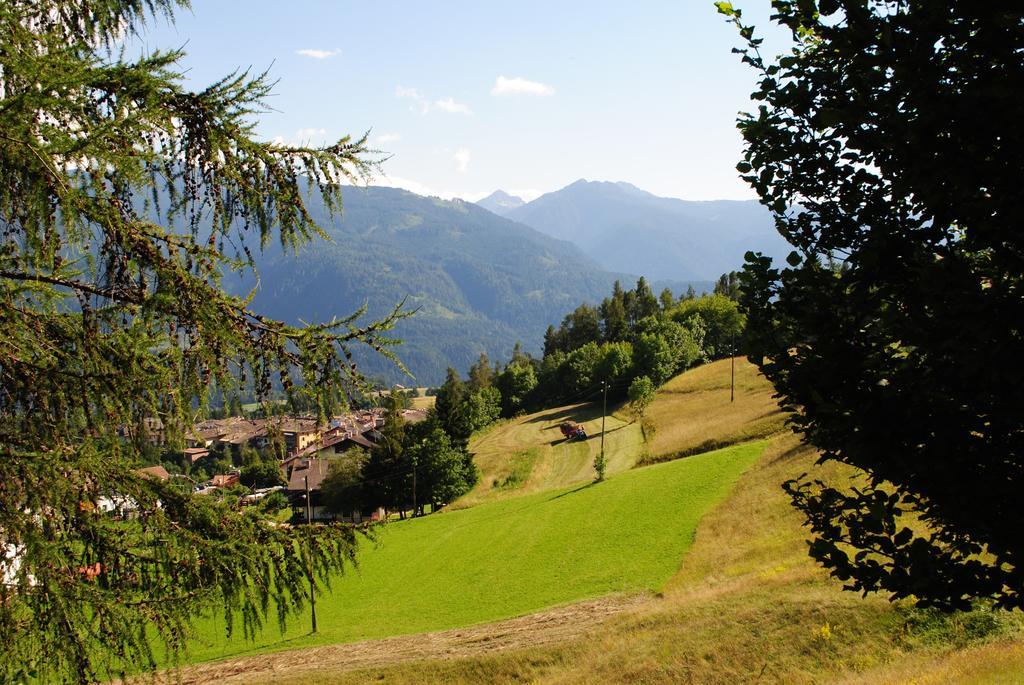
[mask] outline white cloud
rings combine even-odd
[[[508,189],[507,191],[509,194],[520,198],[527,202],[531,202],[532,200],[536,199],[548,191],[545,191],[533,188],[527,188],[523,189]]]
[[[294,134],[286,136],[282,135],[274,136],[270,141],[277,145],[298,147],[303,146],[315,146],[325,144],[327,135],[327,129],[314,127],[306,127],[295,130]]]
[[[308,140],[315,137],[321,136],[325,136],[327,132],[325,128],[314,128],[311,127],[307,128],[301,128],[296,131],[296,138],[299,140]]]
[[[509,78],[501,75],[496,78],[495,83],[490,92],[492,96],[528,95],[535,96],[549,96],[554,95],[555,89],[551,86],[540,82],[528,80],[521,77]]]
[[[416,88],[411,88],[398,85],[395,89],[395,96],[399,98],[406,98],[416,100],[421,100],[422,96]]]
[[[401,135],[397,133],[384,133],[374,138],[374,144],[385,144],[398,141],[401,139]]]
[[[416,103],[421,114],[425,115],[433,111],[471,115],[472,111],[467,105],[460,103],[449,97],[436,100],[431,103],[418,89],[398,85],[395,90],[395,96],[404,99],[409,99]]]
[[[466,173],[471,157],[470,151],[466,148],[459,148],[453,156],[454,161],[456,162],[459,173]]]
[[[436,100],[431,106],[431,110],[438,110],[450,113],[466,114],[467,115],[472,114],[472,112],[468,106],[462,103],[456,102],[452,97]]]
[[[435,188],[411,179],[393,176],[382,176],[372,179],[371,185],[399,188],[424,196],[433,197],[439,197],[446,200],[458,199],[473,202],[487,196],[488,192],[472,193]]]
[[[328,50],[306,48],[302,49],[296,50],[296,54],[320,60],[327,59],[338,55],[342,52],[340,49]]]

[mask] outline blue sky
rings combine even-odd
[[[159,20],[151,24],[140,39],[144,48],[184,47],[188,54],[181,64],[192,87],[204,86],[238,67],[269,71],[278,81],[270,104],[275,110],[260,117],[259,135],[294,142],[319,143],[372,129],[374,145],[390,154],[381,183],[430,194],[474,200],[500,188],[532,198],[580,179],[626,181],[659,195],[689,199],[749,198],[754,196],[733,170],[743,148],[734,124],[737,111],[748,109],[756,75],[729,50],[739,42],[735,30],[718,15],[711,0],[677,0],[673,2],[435,2],[293,0],[289,2],[194,0],[192,12],[179,12],[173,26]],[[734,1],[779,50],[786,36],[768,23],[768,0]]]

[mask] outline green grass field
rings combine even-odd
[[[737,683],[875,685],[1015,684],[1024,682],[1024,620],[1019,613],[981,611],[950,615],[915,609],[908,602],[890,603],[883,597],[846,592],[807,556],[802,517],[793,510],[779,484],[788,477],[813,469],[816,455],[789,433],[773,438],[756,462],[744,471],[728,495],[701,520],[694,540],[671,579],[664,584],[661,595],[607,620],[599,627],[554,644],[454,658],[440,654],[407,662],[354,670],[328,668],[290,675],[287,671],[252,682],[285,685],[384,683],[391,685],[503,683],[587,684],[592,683],[692,683],[730,685]],[[637,470],[632,473],[661,473],[651,469],[686,465],[692,458]],[[836,466],[826,466],[837,476]]]
[[[320,633],[310,637],[306,618],[294,622],[284,637],[272,627],[255,643],[223,639],[223,624],[211,619],[190,651],[192,660],[212,659],[254,651],[272,651],[448,628],[505,618],[580,599],[626,591],[658,590],[675,574],[703,515],[727,495],[741,474],[762,452],[766,443],[758,441],[687,459],[620,473],[599,484],[585,484],[486,503],[479,506],[386,525],[377,546],[362,551],[360,569],[336,580],[332,591],[318,599]]]

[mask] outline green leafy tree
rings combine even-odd
[[[605,381],[612,385],[620,386],[631,377],[634,371],[634,356],[633,345],[628,342],[619,342],[617,343],[607,343],[599,346],[600,358],[597,363],[594,374],[596,382]],[[621,396],[620,389],[617,396]]]
[[[660,305],[659,301],[645,278],[641,276],[636,283],[634,305],[633,309],[629,313],[629,320],[634,324],[644,318],[657,315],[660,309]]]
[[[570,372],[567,363],[568,355],[561,351],[557,351],[551,354],[545,354],[541,361],[537,374],[538,380],[534,395],[539,403],[544,404],[552,401],[556,398],[564,396],[568,389]]]
[[[567,348],[566,339],[567,333],[564,328],[560,328],[556,329],[553,325],[549,325],[544,336],[544,342],[543,353],[545,357],[560,352],[565,352]]]
[[[735,301],[740,300],[740,274],[736,271],[732,271],[721,275],[713,289],[714,294],[721,295]]]
[[[4,378],[0,409],[0,560],[5,584],[0,589],[0,680],[18,679],[32,669],[38,682],[107,680],[128,668],[154,668],[158,653],[180,657],[189,624],[199,615],[216,608],[250,635],[264,622],[271,597],[282,609],[281,622],[309,598],[308,570],[322,582],[354,555],[354,531],[329,525],[288,530],[183,492],[177,486],[137,475],[138,446],[119,437],[119,428],[132,430],[157,417],[176,440],[190,424],[195,403],[206,409],[212,387],[230,391],[245,383],[265,399],[278,381],[293,395],[300,385],[314,398],[320,414],[330,411],[338,394],[362,384],[350,361],[353,347],[364,344],[390,355],[386,332],[400,315],[396,312],[377,324],[356,320],[361,312],[325,324],[298,328],[265,318],[219,287],[224,274],[251,266],[253,251],[275,240],[292,249],[322,234],[305,207],[312,194],[331,211],[341,208],[340,179],[365,177],[373,160],[362,139],[345,138],[321,148],[300,148],[258,141],[253,130],[271,92],[268,76],[237,72],[195,93],[186,88],[179,72],[180,50],[130,57],[112,47],[156,14],[170,15],[182,3],[171,0],[16,0],[0,3],[0,372]],[[131,525],[111,519],[94,504],[109,495],[128,498],[137,504]]]
[[[274,514],[288,507],[289,503],[286,495],[281,491],[274,491],[269,493],[259,501],[259,507],[268,514]]]
[[[405,451],[407,425],[400,412],[393,406],[386,412],[384,424],[380,429],[380,438],[362,467],[363,487],[363,502],[371,507],[382,506],[387,510],[403,512],[407,503],[406,494],[411,489],[412,467],[408,456]]]
[[[1019,500],[1024,481],[1024,382],[1020,361],[1024,355],[1024,234],[1019,230],[1024,172],[1024,87],[1024,54],[1024,16],[1018,3],[804,0],[774,2],[777,21],[792,31],[795,48],[777,60],[762,59],[753,30],[728,3],[718,3],[748,41],[741,54],[761,75],[757,111],[739,120],[746,147],[739,170],[774,214],[777,228],[796,249],[780,269],[760,255],[748,255],[743,280],[743,304],[748,316],[750,357],[774,384],[794,426],[827,460],[849,464],[864,476],[862,486],[804,476],[785,485],[811,529],[810,554],[854,591],[881,591],[947,609],[968,607],[975,598],[989,598],[1005,608],[1024,608],[1024,513]]]
[[[654,400],[656,392],[656,387],[649,377],[645,376],[639,376],[633,380],[628,389],[628,398],[630,409],[638,419],[643,420],[647,409]]]
[[[568,385],[567,390],[572,394],[579,394],[594,389],[602,381],[598,376],[598,369],[603,357],[600,346],[594,342],[589,342],[570,353],[567,358],[565,364],[568,377]]]
[[[242,468],[239,476],[241,484],[251,488],[263,488],[286,485],[281,466],[275,462],[265,461],[258,461]]]
[[[604,341],[615,342],[625,340],[628,335],[627,318],[623,291],[620,282],[616,280],[613,287],[613,292],[611,298],[605,298],[600,307],[600,314]]]
[[[445,383],[439,388],[436,398],[434,408],[443,430],[459,445],[466,445],[475,428],[468,401],[470,393],[456,370],[449,367]]]
[[[508,417],[514,416],[518,412],[524,409],[528,398],[538,384],[538,377],[533,363],[516,361],[514,355],[513,360],[496,379],[496,384],[501,396],[502,415]]]
[[[407,452],[416,469],[417,505],[420,514],[424,505],[429,502],[434,509],[453,501],[470,490],[478,481],[478,473],[470,454],[455,443],[436,421],[428,420],[411,427],[408,436]]]
[[[725,358],[733,353],[734,347],[738,349],[742,339],[745,323],[745,316],[740,312],[738,303],[723,295],[713,294],[681,302],[677,308],[669,315],[671,319],[685,326],[695,317],[699,317],[704,326],[704,352],[709,359]]]
[[[666,338],[656,333],[641,333],[635,344],[636,373],[651,379],[656,385],[660,385],[673,375],[677,368],[678,360],[678,354]]]
[[[674,294],[670,288],[666,287],[662,291],[659,296],[659,301],[662,311],[668,311],[675,305],[676,301]]]
[[[488,357],[485,352],[480,354],[478,361],[471,366],[468,373],[468,380],[467,385],[470,392],[475,392],[486,388],[490,388],[493,383],[495,374]]]
[[[564,319],[562,327],[565,331],[565,344],[564,351],[571,352],[591,342],[598,342],[601,338],[600,320],[598,310],[590,305],[583,304],[578,307]]]
[[[363,486],[364,475],[363,468],[369,457],[366,451],[360,448],[351,448],[330,461],[327,474],[321,483],[321,496],[324,504],[330,512],[340,515],[347,515],[363,510],[365,504],[364,495],[366,491]]]
[[[489,425],[498,419],[501,415],[502,397],[497,387],[489,386],[466,396],[465,409],[472,431],[476,431]]]

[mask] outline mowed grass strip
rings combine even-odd
[[[544,491],[587,482],[594,478],[593,462],[601,447],[601,404],[587,403],[549,409],[508,420],[483,430],[472,439],[470,448],[481,475],[480,482],[471,492],[453,504],[453,508],[459,509],[500,498]],[[644,451],[644,442],[639,423],[633,422],[621,412],[615,414],[610,407],[605,423],[605,447],[608,474],[620,473],[632,468]],[[584,425],[589,437],[586,441],[566,440],[559,430],[559,424],[567,419]],[[522,465],[518,455],[529,450],[532,457],[529,473],[516,473]],[[502,487],[510,477],[516,483],[515,487]]]
[[[516,616],[550,606],[611,593],[658,590],[676,573],[702,516],[727,495],[744,470],[759,457],[766,443],[757,442],[619,474],[600,484],[588,484],[483,504],[470,508],[387,525],[378,542],[360,553],[360,569],[335,580],[332,591],[318,597],[319,634],[310,636],[307,618],[295,619],[284,636],[271,627],[254,643],[237,638],[225,640],[223,623],[211,619],[190,652],[193,660],[205,660],[256,651],[272,651],[444,629]]]
[[[605,446],[609,473],[623,472],[639,464],[666,461],[776,434],[784,429],[784,416],[772,398],[774,388],[744,357],[735,359],[735,400],[730,400],[731,366],[729,358],[700,366],[676,376],[660,388],[647,414],[657,430],[646,441],[639,424],[624,405],[610,406],[606,422]],[[600,450],[601,404],[596,402],[553,408],[518,417],[487,428],[472,439],[470,447],[482,478],[474,489],[452,506],[462,508],[501,498],[586,482],[594,476],[593,460]],[[564,440],[557,426],[566,419],[584,424],[590,439],[582,442]],[[528,476],[520,480],[516,455],[525,450],[537,450]],[[501,487],[510,478],[517,483],[516,487]]]
[[[730,390],[733,368],[731,359],[720,360],[694,368],[671,379],[659,389],[647,414],[656,426],[656,433],[647,445],[647,453],[640,461],[648,463],[664,461],[750,440],[761,439],[783,431],[785,416],[773,398],[774,388],[756,367],[744,358],[736,357],[735,362],[735,395],[733,399]]]

